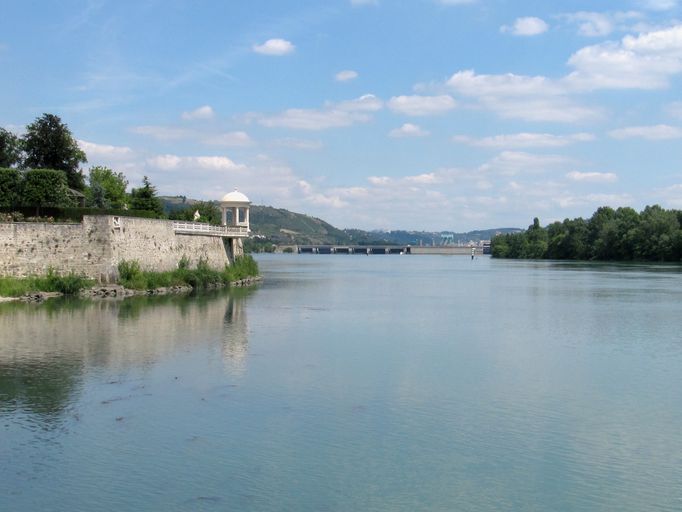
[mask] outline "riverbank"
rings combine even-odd
[[[45,276],[31,276],[24,278],[0,277],[0,302],[18,300],[26,302],[41,302],[48,298],[66,296],[79,296],[83,298],[94,298],[125,297],[140,295],[159,295],[187,293],[195,290],[250,286],[261,280],[257,263],[249,254],[236,258],[233,264],[221,270],[212,269],[205,262],[200,262],[196,268],[189,268],[185,260],[181,260],[176,270],[165,272],[142,271],[137,261],[123,262],[119,265],[119,278],[116,284],[95,285],[94,281],[72,274],[61,276],[52,271]]]

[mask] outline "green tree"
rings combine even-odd
[[[42,169],[34,169],[26,172],[21,192],[20,203],[23,206],[32,206],[36,208],[36,214],[39,215],[41,207],[64,207],[73,206],[73,202],[69,195],[66,176],[64,172],[60,170]]]
[[[640,216],[640,220],[635,237],[636,259],[655,261],[672,261],[676,253],[677,235],[680,229],[680,224],[675,210],[666,210],[657,205],[645,207]]]
[[[493,257],[500,258],[508,258],[510,250],[507,235],[500,234],[493,237],[491,241],[491,253]]]
[[[131,208],[137,210],[144,210],[156,212],[158,216],[163,216],[163,206],[161,201],[156,194],[156,188],[152,185],[147,176],[143,176],[143,186],[140,188],[131,190]]]
[[[637,230],[640,220],[640,216],[633,208],[627,207],[621,207],[616,210],[616,214],[617,236],[615,253],[618,260],[632,260],[635,256],[635,247]]]
[[[200,215],[199,222],[203,222],[215,225],[220,225],[222,221],[221,212],[215,202],[209,201],[198,201],[190,206],[173,214],[171,218],[179,220],[193,221],[195,212],[198,211]]]
[[[7,168],[20,165],[21,161],[21,141],[15,134],[3,128],[0,128],[0,168]]]
[[[0,207],[12,207],[16,205],[19,199],[19,193],[22,182],[22,177],[20,173],[17,169],[0,168]]]
[[[117,173],[106,167],[96,166],[89,169],[89,188],[86,192],[87,200],[89,205],[98,208],[111,208],[118,209],[122,208],[127,201],[126,189],[128,185],[128,181],[123,173]]]
[[[62,123],[58,116],[51,114],[44,114],[27,127],[26,133],[22,138],[25,155],[24,166],[35,169],[42,168],[60,170],[66,173],[68,187],[82,191],[85,187],[83,174],[79,169],[79,164],[87,162],[86,155],[79,147],[66,124]]]
[[[539,259],[546,257],[548,245],[548,232],[540,226],[539,218],[535,217],[532,225],[529,227],[526,233],[528,244],[526,251],[526,258]]]

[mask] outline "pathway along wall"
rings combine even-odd
[[[118,274],[117,268],[119,261],[138,261],[143,270],[165,271],[175,269],[183,256],[188,258],[193,268],[202,258],[211,268],[220,269],[229,264],[228,250],[231,258],[241,247],[240,240],[228,240],[224,242],[222,237],[174,234],[172,221],[110,216],[85,216],[81,224],[23,223],[0,223],[0,275],[22,277],[33,274],[45,274],[50,267],[61,273],[74,272],[104,282],[110,282],[116,279]]]

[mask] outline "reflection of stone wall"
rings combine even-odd
[[[120,224],[115,224],[113,216],[85,216],[81,224],[13,223],[0,223],[0,275],[24,276],[32,274],[43,274],[51,267],[62,273],[74,272],[103,281],[111,281],[117,276],[117,264],[123,260],[137,260],[144,270],[174,270],[183,256],[188,257],[193,266],[202,258],[213,268],[220,269],[229,263],[223,239],[219,237],[195,235],[175,235],[170,221],[125,217],[120,217]]]
[[[209,346],[213,353],[222,353],[225,370],[234,375],[240,375],[245,371],[248,345],[248,331],[245,312],[241,307],[246,293],[221,293],[209,297],[137,297],[118,301],[98,300],[72,302],[58,299],[39,305],[16,303],[0,304],[0,418],[5,411],[23,410],[42,426],[53,425],[76,399],[86,374],[103,373],[112,376],[127,374],[134,367],[147,367],[190,351],[194,347]]]
[[[213,297],[138,297],[117,301],[103,300],[81,301],[74,304],[59,300],[37,306],[18,303],[0,305],[0,367],[15,363],[40,362],[47,364],[62,361],[79,361],[78,367],[91,366],[113,368],[152,362],[176,351],[185,350],[191,345],[217,342],[224,344],[226,340],[240,348],[235,350],[244,355],[248,346],[246,316],[239,302],[245,299],[222,293]]]

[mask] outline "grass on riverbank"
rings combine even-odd
[[[88,287],[93,286],[94,281],[73,273],[65,275],[59,275],[51,269],[45,276],[30,276],[25,278],[9,277],[0,277],[0,297],[19,297],[28,293],[39,292],[59,292],[65,295],[75,295],[82,289]]]
[[[200,261],[196,268],[190,269],[186,258],[180,261],[179,268],[172,271],[158,272],[142,271],[137,261],[124,261],[119,264],[119,283],[128,289],[145,290],[175,286],[190,286],[196,289],[202,289],[220,286],[226,286],[230,283],[249,277],[259,276],[259,270],[256,262],[249,254],[236,258],[234,262],[222,270],[211,269],[205,261]]]
[[[190,286],[196,289],[202,289],[220,286],[227,286],[232,282],[259,275],[258,263],[249,255],[236,258],[231,265],[222,270],[211,269],[205,261],[200,261],[196,268],[190,270],[187,259],[180,260],[178,269],[166,272],[150,272],[141,270],[138,261],[124,261],[119,264],[119,284],[131,289],[144,290],[175,286]],[[22,278],[14,277],[0,277],[0,297],[20,297],[29,293],[42,292],[59,292],[65,295],[77,295],[81,290],[95,285],[95,281],[73,273],[65,275],[60,275],[50,268],[45,276],[30,276]]]

